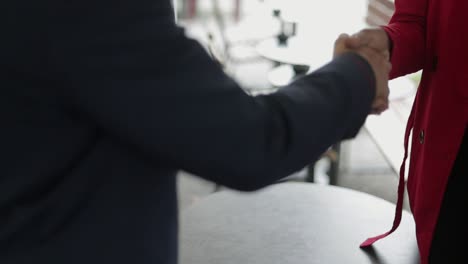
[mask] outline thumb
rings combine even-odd
[[[348,34],[344,33],[343,33],[339,35],[335,42],[335,46],[338,47],[343,47],[344,49],[346,42],[350,37]]]
[[[344,33],[342,34],[340,34],[338,38],[335,40],[334,47],[334,56],[336,56],[344,52],[348,49],[345,42],[349,37],[349,35]]]

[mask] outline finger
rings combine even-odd
[[[341,54],[348,50],[348,49],[345,44],[345,40],[350,36],[344,33],[342,34],[340,34],[338,38],[335,41],[334,46],[334,50],[333,55],[336,56]]]
[[[339,39],[344,40],[342,39],[346,39],[350,37],[347,33],[341,33],[338,38]]]
[[[376,108],[372,108],[370,114],[375,115],[379,115],[388,109],[388,105],[383,105],[381,106]]]
[[[372,105],[372,108],[380,108],[381,106],[385,106],[387,103],[387,98],[383,98],[382,96],[378,95],[376,99],[374,101]]]
[[[388,37],[384,30],[380,28],[367,28],[369,29],[364,29],[350,37],[352,38],[358,38],[361,42],[362,45],[366,45],[375,49],[379,51],[380,52],[384,52],[389,50],[388,43]]]
[[[388,109],[388,105],[383,105],[373,108],[371,108],[371,114],[378,115],[379,115],[383,112]]]
[[[371,35],[368,30],[362,30],[357,33],[353,34],[350,38],[351,39],[350,42],[358,43],[359,46],[358,47],[366,46],[370,44],[372,39]]]
[[[380,58],[384,59],[384,57],[383,53],[380,52],[376,50],[371,47],[367,46],[363,46],[358,49],[358,50],[364,52],[368,54],[371,54],[376,57],[380,57]]]
[[[389,108],[388,100],[382,98],[378,98],[372,105],[371,109],[375,112],[382,112]]]
[[[366,46],[359,49],[358,48],[358,53],[364,54],[366,56],[374,60],[379,61],[379,65],[381,66],[383,70],[385,70],[387,74],[391,72],[392,66],[391,62],[389,61],[387,56],[385,56],[385,53],[383,53],[370,47]]]
[[[387,61],[385,65],[385,66],[387,69],[387,73],[391,73],[390,72],[392,69],[392,63],[391,65],[390,61]]]
[[[386,60],[390,61],[390,52],[387,50],[383,52],[383,56],[384,56]]]
[[[349,40],[349,35],[345,33],[343,33],[338,36],[338,37],[335,41],[335,47],[339,46],[340,47],[345,46],[345,42],[348,38]]]
[[[383,106],[377,109],[377,111],[379,114],[379,115],[386,111],[388,108],[388,104],[387,106]]]
[[[348,47],[350,49],[358,49],[366,44],[361,40],[361,39],[355,36],[350,36],[352,37],[349,37],[344,40],[346,47]]]

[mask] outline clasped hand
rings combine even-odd
[[[366,60],[367,60],[373,70],[376,81],[376,91],[374,100],[372,104],[371,113],[374,114],[379,114],[388,109],[389,101],[388,103],[389,92],[388,81],[391,64],[389,58],[389,42],[388,37],[383,29],[379,28],[372,28],[368,29],[365,29],[351,36],[346,34],[342,34],[336,39],[334,49],[334,57],[335,57],[346,52],[355,52]]]

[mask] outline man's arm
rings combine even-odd
[[[130,9],[129,15],[123,16],[103,12],[100,19],[68,20],[67,30],[54,40],[54,74],[69,91],[68,95],[74,111],[81,113],[98,126],[102,131],[141,155],[172,167],[182,169],[230,187],[245,190],[252,190],[269,184],[302,168],[315,159],[336,141],[356,135],[369,112],[375,91],[375,81],[372,69],[365,59],[354,53],[343,54],[326,66],[271,95],[254,97],[248,95],[214,63],[198,43],[185,37],[182,30],[176,27],[167,16],[156,15],[149,9]]]

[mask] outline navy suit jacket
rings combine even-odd
[[[43,263],[104,263],[173,264],[177,262],[177,217],[176,172],[183,170],[234,189],[249,191],[259,189],[299,170],[315,160],[333,143],[356,135],[369,112],[374,92],[375,79],[370,65],[358,55],[350,53],[341,56],[313,73],[270,95],[248,96],[209,56],[201,45],[185,36],[183,30],[176,26],[169,0],[105,0],[37,1],[28,0],[0,2],[0,76],[0,245],[0,264]]]

